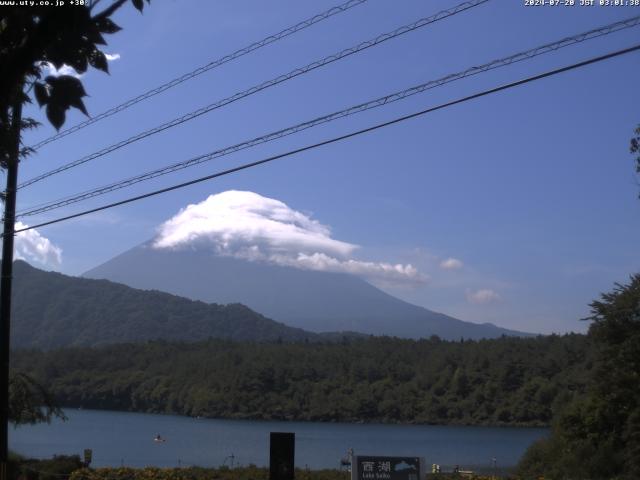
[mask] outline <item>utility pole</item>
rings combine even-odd
[[[20,154],[20,140],[22,117],[22,103],[21,99],[22,85],[20,85],[15,94],[12,112],[10,131],[8,138],[10,143],[7,161],[7,180],[5,194],[5,205],[1,271],[0,276],[0,480],[7,480],[9,405],[9,374],[10,352],[10,331],[11,297],[14,245],[15,216],[18,167]]]

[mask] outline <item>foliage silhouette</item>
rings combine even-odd
[[[5,137],[0,143],[4,148],[1,152],[3,159],[8,153],[6,147],[12,143],[9,137],[13,134],[10,127],[11,112],[17,102],[23,103],[31,101],[28,94],[33,88],[33,95],[40,106],[46,107],[46,115],[51,124],[58,130],[65,123],[67,109],[73,107],[88,115],[83,99],[86,93],[81,80],[71,75],[49,75],[42,79],[44,70],[49,64],[60,70],[64,66],[70,66],[79,74],[84,74],[90,66],[108,74],[108,64],[105,54],[99,49],[107,44],[103,35],[115,33],[121,29],[110,17],[129,0],[117,0],[100,12],[94,12],[95,7],[100,1],[87,1],[85,7],[81,5],[63,8],[43,5],[4,7],[0,19],[0,105],[0,124]],[[144,5],[141,0],[131,0],[135,8],[142,12]]]
[[[565,479],[603,479],[607,478],[630,479],[640,479],[640,275],[633,275],[628,285],[617,285],[612,292],[604,294],[591,304],[591,324],[588,336],[594,346],[595,362],[589,376],[585,394],[574,399],[555,420],[551,437],[532,446],[521,462],[520,470],[525,478],[543,475],[550,478]]]
[[[7,186],[0,199],[5,204],[1,300],[3,307],[0,317],[3,331],[9,332],[13,246],[13,231],[15,227],[16,186],[19,161],[34,152],[22,141],[22,131],[41,125],[35,119],[22,117],[22,105],[31,102],[29,95],[31,90],[40,107],[45,106],[47,119],[57,130],[65,123],[67,109],[73,107],[89,115],[82,99],[87,95],[80,79],[70,75],[50,75],[42,79],[44,69],[52,64],[57,70],[68,64],[79,74],[85,73],[89,66],[108,72],[106,56],[98,47],[106,44],[103,34],[114,33],[120,29],[110,18],[128,0],[116,0],[98,14],[92,10],[101,0],[88,0],[81,5],[62,7],[39,4],[3,6],[0,16],[0,169],[7,170]],[[54,415],[61,416],[60,412],[50,401],[49,395],[33,380],[22,374],[9,375],[9,338],[3,336],[2,343],[3,366],[0,376],[2,426],[0,462],[4,464],[7,455],[6,420],[17,423],[47,421]],[[133,6],[142,12],[144,2],[140,0],[132,0]]]

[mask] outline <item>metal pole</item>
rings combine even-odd
[[[0,480],[7,480],[9,404],[9,373],[10,351],[10,324],[12,279],[14,244],[14,231],[18,166],[20,145],[20,130],[22,118],[22,103],[18,93],[12,110],[11,129],[11,138],[13,142],[7,161],[7,181],[5,195],[4,229],[2,251],[2,262],[0,276],[0,391]],[[22,86],[16,91],[21,92]]]

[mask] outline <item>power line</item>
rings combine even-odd
[[[324,116],[238,144],[171,165],[102,187],[70,196],[54,201],[30,207],[30,210],[20,212],[19,217],[33,215],[58,208],[122,188],[150,179],[217,158],[263,143],[270,141],[340,118],[384,105],[453,81],[534,57],[546,53],[577,43],[611,33],[640,24],[640,15],[589,31],[513,55],[456,73],[398,92]]]
[[[419,85],[323,116],[240,143],[163,167],[104,186],[24,209],[18,213],[17,218],[39,214],[69,205],[117,190],[154,178],[218,158],[264,143],[271,141],[332,121],[385,105],[451,82],[538,56],[578,43],[612,33],[627,28],[640,25],[640,15],[594,29],[541,46],[499,59],[433,80]]]
[[[216,178],[271,162],[283,158],[367,133],[398,123],[475,99],[572,70],[640,50],[640,43],[630,47],[559,68],[486,90],[410,114],[400,117],[340,136],[259,160],[185,182],[136,196],[84,211],[13,231],[14,234],[61,222],[118,206],[130,203]]]
[[[368,0],[349,0],[344,3],[329,9],[272,35],[213,61],[196,69],[137,96],[125,102],[43,140],[32,146],[33,149],[38,149],[47,144],[57,140],[127,109],[132,106],[202,74],[270,44],[285,38],[333,16],[344,12],[367,1]]]
[[[37,176],[18,185],[18,188],[23,188],[62,172],[96,159],[145,138],[199,117],[207,113],[235,102],[239,100],[317,69],[395,38],[485,3],[490,0],[468,0],[450,9],[441,11],[431,16],[420,19],[412,23],[400,27],[391,32],[379,35],[372,39],[362,42],[357,45],[325,57],[264,82],[186,114],[135,135],[71,162]]]

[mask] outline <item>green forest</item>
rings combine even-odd
[[[592,351],[588,338],[580,334],[531,338],[505,337],[493,340],[446,342],[435,338],[417,341],[388,338],[346,339],[341,343],[238,343],[217,339],[196,343],[172,343],[161,341],[87,348],[72,348],[43,352],[30,350],[14,352],[13,366],[41,383],[62,406],[176,414],[216,418],[485,425],[548,425],[555,414],[572,399],[584,391],[588,374],[593,367]]]
[[[241,304],[218,305],[195,301],[158,291],[139,290],[104,280],[95,280],[39,270],[22,261],[15,261],[14,268],[12,341],[13,348],[35,348],[44,350],[68,346],[93,346],[117,343],[136,342],[161,338],[190,342],[214,337],[242,341],[304,341],[317,341],[321,336],[271,320]]]

